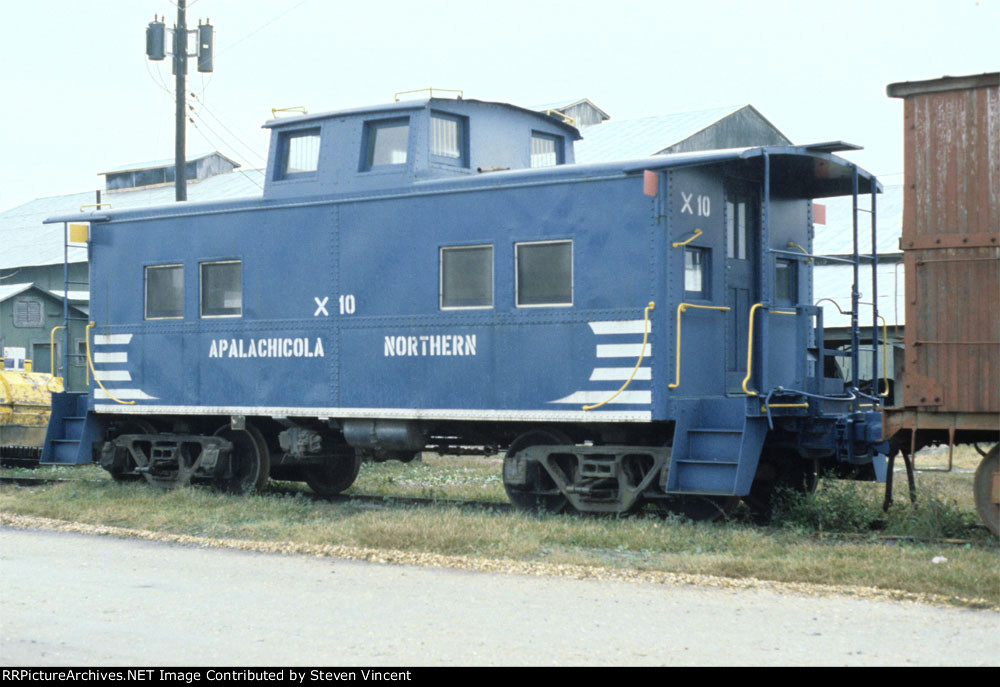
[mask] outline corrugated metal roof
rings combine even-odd
[[[33,287],[33,283],[21,283],[23,284],[0,285],[0,303],[27,290]]]
[[[695,134],[739,110],[745,106],[731,106],[690,112],[619,121],[611,120],[585,130],[584,138],[574,145],[576,163],[584,163],[626,160],[650,156]]]
[[[94,192],[81,193],[37,199],[0,213],[0,270],[14,267],[62,264],[64,257],[64,242],[63,226],[59,224],[43,225],[43,221],[49,217],[76,213],[82,205],[94,203]],[[215,176],[187,185],[189,201],[208,201],[261,196],[264,177],[263,170],[245,170]],[[111,204],[113,209],[142,208],[175,203],[175,187],[171,184],[163,187],[122,191],[103,194],[102,200]],[[80,248],[70,248],[69,262],[86,262],[87,252]]]
[[[815,225],[814,253],[818,255],[850,255],[853,250],[852,225],[852,197],[825,198],[821,203],[826,206],[826,225]],[[887,185],[876,200],[877,224],[877,248],[880,255],[891,254],[900,254],[899,241],[902,231],[903,201],[903,185]],[[870,212],[859,212],[858,220],[859,232],[859,250],[862,254],[871,253]],[[870,210],[871,204],[870,194],[859,195],[859,209]]]
[[[89,291],[83,290],[71,290],[68,292],[70,301],[89,301]],[[60,300],[62,300],[66,291],[59,289],[52,289],[48,291]]]
[[[905,291],[904,267],[901,263],[879,264],[877,272],[878,302],[879,314],[884,317],[889,327],[905,324]],[[823,265],[816,267],[813,274],[814,284],[814,303],[824,298],[832,299],[845,312],[850,311],[853,280],[853,267],[849,265]],[[824,309],[824,327],[850,327],[850,316],[841,314],[830,302],[820,304]],[[859,273],[859,289],[861,303],[871,303],[871,273],[869,265],[863,264]],[[859,321],[862,327],[871,327],[871,306],[860,305],[859,310]]]

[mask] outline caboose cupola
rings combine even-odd
[[[461,99],[431,98],[398,102],[389,105],[275,119],[263,125],[272,130],[265,190],[265,198],[296,197],[398,189],[427,180],[470,175],[503,170],[550,166],[574,163],[573,142],[582,138],[576,128],[558,118],[507,104]]]

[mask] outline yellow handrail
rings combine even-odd
[[[803,403],[793,404],[770,404],[766,403],[761,405],[761,412],[767,412],[767,408],[808,408],[809,406],[808,401]]]
[[[56,375],[56,369],[54,360],[55,358],[55,350],[54,335],[57,330],[61,329],[65,329],[65,326],[61,325],[53,328],[50,333],[50,373],[54,379],[59,379]],[[46,389],[52,393],[51,389],[48,388],[49,379],[46,383]],[[68,369],[66,372],[68,378]]]
[[[679,303],[677,310],[677,317],[676,354],[675,383],[668,385],[669,390],[679,388],[681,364],[681,314],[689,308],[727,311],[732,308],[720,306],[709,306],[683,303]]]
[[[808,256],[810,255],[806,249],[800,245],[790,241],[787,243],[787,247],[799,249],[802,253]],[[813,260],[810,256],[804,263],[808,264]]]
[[[696,228],[693,235],[684,241],[671,243],[673,248],[684,246],[691,242],[697,238],[703,233],[700,229]]]
[[[575,126],[575,119],[572,117],[557,109],[547,109],[545,112],[546,115],[551,117],[555,114],[562,118],[563,123]]]
[[[648,337],[649,321],[648,315],[649,311],[655,308],[655,303],[651,300],[644,310],[644,333],[643,342],[637,362],[631,374],[621,388],[603,402],[593,405],[581,407],[585,411],[593,410],[606,404],[618,396],[626,389],[633,379],[640,366],[644,356]]]
[[[304,115],[308,114],[304,106],[292,106],[294,107],[280,108],[272,108],[272,117],[277,119],[277,113],[282,112],[296,112]]]
[[[764,307],[763,303],[758,303],[753,305],[749,313],[748,332],[747,361],[747,374],[743,381],[742,386],[744,393],[754,396],[759,395],[757,391],[750,390],[747,386],[752,375],[752,357],[754,321],[754,315],[757,309]],[[797,315],[798,313],[794,311],[784,311],[776,310],[772,311],[768,310],[770,314],[791,315]]]
[[[95,203],[93,204],[84,204],[80,206],[80,212],[83,212],[84,208],[93,207],[98,209],[104,206],[112,207],[111,203]]]
[[[394,102],[399,102],[399,95],[404,95],[426,91],[430,92],[428,97],[433,98],[434,90],[438,90],[439,92],[458,93],[458,99],[462,99],[464,95],[463,91],[458,89],[448,89],[428,87],[429,88],[423,88],[398,92],[394,94]]]
[[[91,371],[94,375],[95,382],[108,397],[111,400],[123,405],[134,405],[136,401],[122,401],[111,395],[101,383],[93,367],[90,346],[90,329],[95,326],[95,322],[90,322],[85,329],[86,351],[86,356],[88,365]]]

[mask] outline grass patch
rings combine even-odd
[[[442,504],[428,507],[393,504],[390,497],[418,496],[487,501],[505,501],[498,458],[423,455],[423,460],[407,465],[397,463],[365,464],[351,491],[388,496],[386,504],[324,502],[305,497],[309,489],[282,483],[259,496],[235,498],[199,486],[165,493],[140,483],[117,484],[97,467],[2,470],[3,475],[85,478],[89,481],[22,488],[7,486],[0,489],[0,512],[215,538],[316,545],[340,545],[481,558],[594,566],[630,571],[643,570],[819,584],[850,585],[941,596],[963,605],[1000,607],[1000,544],[979,523],[972,500],[972,475],[979,458],[975,457],[956,456],[955,472],[918,474],[918,502],[909,504],[903,473],[896,473],[897,501],[887,514],[881,511],[883,485],[823,480],[814,496],[786,494],[778,509],[782,523],[766,529],[742,522],[694,523],[675,517],[642,516],[627,518],[572,516],[535,517],[485,508],[463,508]],[[925,542],[921,538],[969,540],[959,545]]]

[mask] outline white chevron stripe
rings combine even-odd
[[[635,344],[609,344],[597,345],[597,358],[638,358],[643,348],[643,343]],[[643,358],[652,358],[652,343],[646,343]]]
[[[615,393],[612,389],[604,391],[578,391],[566,397],[548,403],[567,404],[594,404],[603,402]],[[651,404],[651,391],[632,390],[623,392],[607,403],[611,405],[642,404],[646,405]]]
[[[644,334],[645,320],[632,320],[630,321],[601,321],[588,323],[594,334],[599,335],[628,334]],[[648,323],[649,331],[652,331],[652,322]]]
[[[109,381],[132,381],[132,378],[130,374],[127,370],[95,370],[94,377],[102,382]]]
[[[122,400],[154,400],[157,398],[149,395],[139,389],[112,389],[110,395],[102,389],[98,389],[94,391],[94,400],[111,400],[113,395],[115,399]]]
[[[595,368],[590,377],[590,381],[623,381],[627,380],[631,377],[634,381],[646,381],[651,380],[651,367],[640,367],[635,372],[635,376],[632,378],[634,367],[619,367],[617,368]]]
[[[123,352],[107,353],[99,353],[100,352],[92,354],[94,364],[101,363],[127,363],[128,361],[127,353]]]
[[[133,336],[132,334],[99,335],[95,334],[94,339],[94,345],[120,345],[129,344]]]

